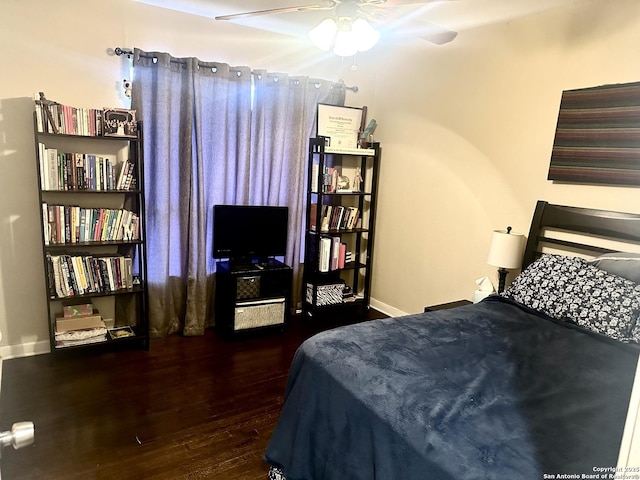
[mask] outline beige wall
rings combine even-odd
[[[360,91],[347,97],[348,105],[369,105],[370,115],[380,122],[375,137],[384,144],[373,282],[374,303],[392,313],[421,311],[424,305],[472,296],[475,278],[495,273],[485,262],[491,230],[509,225],[526,233],[535,201],[540,198],[567,204],[638,211],[637,189],[550,184],[545,181],[560,95],[563,89],[640,80],[640,65],[636,54],[640,39],[640,5],[637,0],[585,1],[578,7],[462,32],[454,43],[439,48],[417,40],[394,46],[383,44],[359,58],[355,72],[335,58],[320,56],[304,41],[156,8],[126,0],[61,0],[56,2],[5,0],[0,1],[0,40],[4,65],[0,83],[0,328],[4,336],[0,348],[1,356],[27,354],[48,349],[45,299],[31,117],[33,93],[41,90],[56,101],[81,106],[127,106],[119,83],[129,75],[126,60],[106,54],[109,47],[123,46],[171,52],[174,56],[195,56],[207,60],[321,77],[359,85]]]
[[[0,345],[0,356],[6,357],[48,351],[48,334],[46,318],[46,302],[39,220],[35,154],[32,120],[33,94],[43,90],[48,98],[67,104],[89,107],[129,106],[121,87],[122,79],[130,77],[128,59],[107,55],[107,49],[119,46],[141,48],[148,51],[165,51],[177,56],[195,56],[206,60],[337,80],[342,70],[341,62],[335,58],[320,59],[306,41],[218,22],[209,19],[162,9],[127,0],[63,0],[52,2],[33,0],[1,0],[0,5],[0,43],[3,66],[0,76],[0,269],[0,330],[3,335]]]
[[[497,285],[496,270],[485,263],[492,229],[511,227],[527,235],[535,200],[542,199],[557,203],[640,212],[640,192],[635,188],[552,184],[546,180],[560,98],[563,90],[613,83],[639,81],[640,3],[635,0],[618,0],[614,2],[586,1],[572,7],[461,33],[454,43],[437,48],[408,47],[384,56],[376,86],[375,113],[380,123],[376,133],[384,149],[375,251],[373,294],[378,306],[392,313],[419,312],[425,305],[472,297],[476,279],[488,275]]]

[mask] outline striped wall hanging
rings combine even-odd
[[[638,82],[563,91],[548,175],[548,179],[561,182],[620,185],[640,185],[640,82]]]

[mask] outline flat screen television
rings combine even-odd
[[[213,214],[213,258],[227,258],[233,261],[242,262],[252,261],[265,262],[269,257],[284,256],[287,250],[288,216],[288,207],[277,206],[214,205]]]

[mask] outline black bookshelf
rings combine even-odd
[[[136,122],[136,136],[128,136],[74,135],[42,131],[41,106],[34,114],[35,147],[42,241],[50,347],[52,352],[119,350],[123,348],[138,347],[148,349],[149,342],[145,224],[143,122]],[[108,333],[103,340],[92,343],[63,343],[56,340],[56,318],[63,316],[63,307],[75,304],[92,304],[97,307],[94,302],[100,303],[97,313],[106,319],[113,318],[114,327],[131,326],[132,336],[113,339]]]
[[[359,307],[367,310],[370,306],[370,300],[377,192],[381,151],[380,143],[373,143],[362,149],[345,151],[327,150],[324,138],[312,138],[309,142],[308,172],[306,200],[305,255],[302,296],[303,312],[310,317],[346,308]]]

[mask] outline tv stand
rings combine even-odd
[[[254,269],[264,270],[270,268],[278,268],[284,264],[272,257],[258,258],[241,257],[236,259],[228,259],[229,267],[232,271],[251,271]],[[225,262],[217,262],[221,264]]]
[[[257,263],[233,260],[216,262],[215,311],[215,320],[218,331],[227,336],[234,336],[247,332],[275,329],[283,330],[288,322],[289,316],[292,279],[292,268],[272,257]]]

